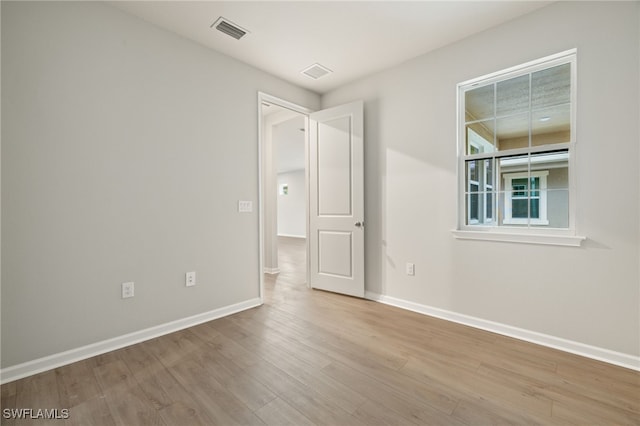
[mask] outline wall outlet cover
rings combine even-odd
[[[122,297],[123,299],[128,298],[134,297],[134,282],[126,282],[121,284]]]
[[[189,287],[190,286],[195,286],[196,284],[196,272],[194,271],[192,272],[187,272],[185,278],[185,286]]]
[[[406,274],[411,276],[415,275],[415,264],[413,263],[406,263]]]

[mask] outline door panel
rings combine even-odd
[[[352,278],[352,264],[353,260],[352,245],[352,232],[319,231],[319,273],[324,275],[329,274],[348,278]]]
[[[352,210],[351,189],[352,182],[351,153],[352,148],[350,126],[350,117],[342,117],[331,121],[318,123],[318,138],[323,142],[317,146],[318,194],[318,214],[323,216],[330,215],[351,215]]]
[[[356,102],[310,114],[309,120],[310,139],[309,150],[309,200],[310,208],[309,229],[310,285],[315,288],[364,298],[364,221],[363,102]]]

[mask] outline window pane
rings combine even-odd
[[[493,222],[494,201],[493,188],[493,159],[480,159],[478,160],[469,160],[465,162],[466,173],[465,178],[465,186],[466,190],[465,201],[467,224],[481,225]]]
[[[494,129],[495,123],[493,119],[485,121],[472,123],[466,126],[466,154],[471,155],[479,153],[489,153],[495,151],[494,142]]]
[[[473,192],[466,194],[465,198],[467,217],[466,224],[481,225],[489,224],[494,225],[494,192]]]
[[[534,154],[531,157],[531,172],[533,173],[546,171],[548,175],[546,179],[546,188],[551,189],[569,189],[569,173],[568,166],[569,154],[567,150],[559,150],[561,151],[556,151]]]
[[[547,195],[547,210],[548,226],[555,228],[569,228],[569,193],[568,189],[552,189],[546,191]]]
[[[513,179],[511,180],[512,192],[514,198],[517,197],[527,197],[527,188],[528,190],[527,182],[527,178],[516,178],[518,179]]]
[[[488,160],[484,160],[485,176],[486,176],[485,181],[485,188],[488,189],[493,189],[494,185],[493,172],[493,166],[494,160],[492,159],[486,159]]]
[[[505,199],[508,204],[504,207],[505,219],[504,223],[511,225],[515,224],[524,225],[529,224],[529,219],[531,219],[531,223],[536,224],[536,221],[542,220],[544,218],[542,214],[542,199],[540,195],[536,196],[533,195],[534,191],[516,191],[508,192],[505,193]]]
[[[530,201],[530,218],[535,219],[539,219],[540,217],[540,199],[538,198],[531,198]]]
[[[518,148],[525,148],[529,146],[529,113],[525,113],[497,119],[496,123],[497,131],[496,129],[497,148],[501,151]]]
[[[532,173],[546,172],[546,189],[539,191],[541,199],[546,197],[546,212],[544,212],[548,221],[548,226],[555,228],[567,228],[569,225],[569,171],[568,164],[569,154],[567,150],[554,151],[531,155],[531,165]]]
[[[485,194],[485,210],[486,222],[488,222],[492,221],[493,217],[493,193],[490,192]]]
[[[470,221],[473,222],[473,221],[477,222],[479,218],[479,193],[469,194],[468,197],[469,200],[468,205],[468,212],[469,212],[468,216]]]
[[[505,211],[505,203],[506,197],[505,192],[499,192],[496,194],[498,199],[497,202],[497,216],[498,214],[497,221],[498,225],[504,225]]]
[[[497,116],[511,115],[523,112],[528,112],[529,108],[529,74],[513,78],[497,83],[496,87],[497,97],[497,103],[496,112]]]
[[[571,138],[570,117],[570,104],[565,104],[553,107],[537,110],[532,113],[532,146],[537,146],[549,144],[562,143],[570,142]]]
[[[562,104],[567,104],[570,102],[571,64],[565,64],[539,71],[532,74],[532,108],[535,110],[543,107],[554,106]]]
[[[486,119],[494,117],[494,84],[481,87],[466,91],[465,94],[465,121],[467,122]]]
[[[531,188],[530,196],[533,197],[539,197],[540,193],[541,192],[537,190],[540,189],[540,178],[538,177],[531,177],[530,180],[530,190]]]
[[[499,180],[504,184],[504,174],[516,172],[527,171],[528,169],[529,157],[526,153],[522,155],[512,156],[508,156],[502,157],[498,159],[499,173]]]
[[[471,161],[467,161],[466,164],[467,168],[466,177],[467,184],[466,187],[469,188],[470,183],[475,183],[477,186],[479,182],[479,170],[481,166],[481,160],[473,160]],[[471,191],[468,188],[467,191]]]
[[[522,198],[517,198],[514,196],[512,200],[512,218],[528,218],[528,213],[527,200],[526,196]]]

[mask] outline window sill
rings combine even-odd
[[[457,239],[506,242],[549,245],[579,247],[586,237],[582,236],[551,234],[532,234],[489,231],[457,230],[452,230],[453,236]]]

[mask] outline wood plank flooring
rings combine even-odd
[[[304,240],[280,238],[280,275],[266,277],[266,298],[264,306],[3,385],[2,408],[68,408],[70,417],[62,421],[1,419],[3,425],[318,425],[491,425],[495,424],[606,425],[640,425],[640,373],[373,302],[306,289],[304,266]]]

